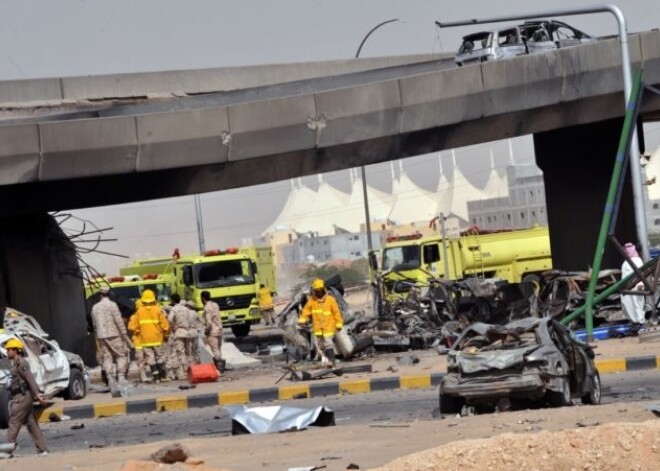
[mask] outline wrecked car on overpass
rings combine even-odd
[[[440,412],[444,414],[455,414],[461,412],[464,406],[494,406],[505,410],[513,399],[541,401],[553,406],[571,405],[573,397],[580,397],[584,404],[599,404],[601,396],[601,385],[599,375],[593,360],[594,354],[591,347],[572,338],[569,330],[551,318],[524,318],[509,323],[504,326],[480,323],[472,324],[462,333],[448,353],[447,374],[443,377],[440,387]]]

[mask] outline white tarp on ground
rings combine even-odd
[[[246,407],[248,406],[229,406],[225,407],[232,419],[232,434],[248,433],[255,434],[302,430],[312,425],[323,426],[335,425],[334,412],[322,406],[310,409],[306,409],[284,406]]]

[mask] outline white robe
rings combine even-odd
[[[621,302],[624,313],[630,318],[631,322],[640,324],[645,322],[645,313],[644,311],[645,297],[640,295],[621,295]],[[631,266],[625,260],[621,267],[622,279],[628,276],[634,272]],[[644,264],[643,263],[640,257],[632,257],[631,260],[638,268]],[[634,289],[637,289],[644,285],[640,282]]]

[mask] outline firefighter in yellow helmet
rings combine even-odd
[[[140,377],[140,382],[148,382],[150,381],[147,375],[145,358],[140,339],[139,331],[131,331],[131,327],[138,325],[137,312],[142,305],[142,301],[138,298],[135,302],[135,311],[129,319],[128,325],[132,335],[131,339],[134,346],[136,363]]]
[[[331,366],[334,362],[335,357],[334,346],[334,339],[335,333],[343,328],[343,319],[336,301],[333,297],[327,294],[323,280],[319,279],[314,279],[311,285],[312,296],[308,300],[303,309],[299,319],[299,324],[306,324],[311,316],[312,324],[312,332],[316,339],[322,353],[323,361],[323,366]]]
[[[11,362],[11,379],[9,390],[12,396],[9,419],[7,441],[12,444],[16,444],[16,440],[21,427],[25,425],[32,438],[39,455],[43,456],[48,455],[48,449],[42,432],[34,416],[33,402],[37,400],[43,407],[49,404],[42,398],[27,361],[23,356],[24,346],[18,338],[11,338],[4,345],[8,357]]]
[[[144,357],[144,361],[149,365],[153,377],[155,381],[166,381],[167,377],[164,364],[166,360],[163,350],[163,343],[167,340],[170,330],[169,322],[159,306],[158,306],[154,292],[150,290],[144,290],[140,300],[142,304],[131,319],[128,327],[139,339]]]

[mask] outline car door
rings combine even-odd
[[[583,382],[586,375],[586,364],[585,359],[580,349],[571,337],[570,332],[567,328],[553,320],[553,328],[561,345],[562,351],[569,365],[571,389],[574,392],[581,392],[583,387]]]
[[[43,388],[46,395],[56,394],[60,390],[68,384],[68,362],[64,354],[55,343],[28,333],[25,337],[30,349],[35,355],[38,364],[37,367],[41,372]]]

